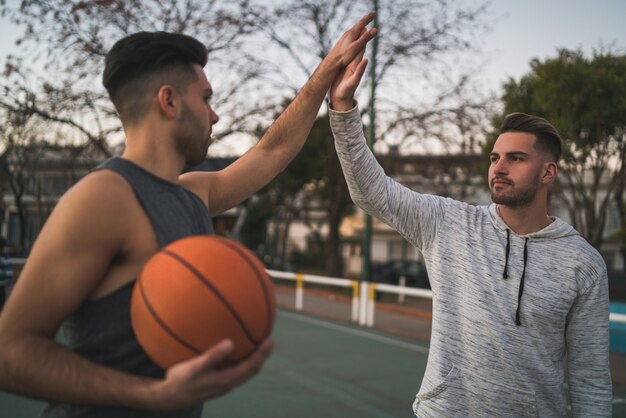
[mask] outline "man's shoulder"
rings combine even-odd
[[[121,175],[109,170],[99,170],[91,173],[80,180],[65,193],[60,200],[58,205],[59,209],[76,213],[85,212],[100,216],[114,215],[124,209],[125,205],[134,200],[134,194],[131,187]]]
[[[77,191],[81,193],[97,195],[108,198],[117,196],[122,197],[128,196],[130,191],[132,197],[132,190],[130,186],[123,176],[114,171],[105,169],[100,169],[90,173],[74,185],[68,192]]]
[[[608,282],[607,273],[607,267],[604,259],[598,250],[589,243],[584,237],[579,234],[575,234],[561,239],[559,245],[566,252],[562,258],[563,262],[570,265],[574,270],[576,275],[576,279],[582,292],[601,282]]]

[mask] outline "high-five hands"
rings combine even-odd
[[[365,46],[377,33],[377,28],[367,30],[365,26],[374,19],[375,13],[371,12],[360,20],[356,25],[346,32],[333,49],[339,48],[343,48],[351,53],[344,54],[344,59],[349,58],[349,61],[342,61],[342,65],[341,69],[336,76],[332,84],[330,94],[331,105],[334,110],[343,111],[347,111],[354,107],[354,94],[365,71],[368,61],[364,58]],[[353,44],[346,48],[344,44],[349,44],[352,39]],[[358,49],[353,45],[359,45]]]

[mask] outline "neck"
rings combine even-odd
[[[183,158],[178,154],[172,143],[171,136],[165,131],[160,131],[157,129],[128,129],[126,132],[126,148],[121,157],[129,160],[160,178],[173,183],[178,183],[178,178],[184,168],[185,162]]]
[[[498,204],[497,207],[498,212],[509,228],[515,233],[519,235],[524,235],[539,231],[552,223],[552,219],[548,215],[546,205],[540,205],[515,208]]]

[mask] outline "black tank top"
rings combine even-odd
[[[99,299],[86,301],[62,326],[64,340],[69,348],[78,354],[94,362],[132,374],[154,378],[162,378],[165,371],[149,359],[135,338],[130,321],[130,302],[135,280]],[[115,157],[98,166],[95,170],[108,169],[120,174],[130,185],[143,208],[153,227],[160,247],[181,238],[192,235],[213,233],[213,226],[206,206],[198,196],[179,185],[161,179],[126,159]],[[158,417],[197,418],[201,416],[202,404],[189,408],[162,414],[125,408],[96,407],[49,403],[43,412],[42,417],[49,418],[87,417],[92,418],[137,418]]]

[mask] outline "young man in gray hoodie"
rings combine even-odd
[[[366,144],[359,111],[353,96],[367,62],[358,56],[335,80],[331,89],[331,123],[338,153],[352,198],[359,207],[393,227],[423,253],[433,291],[433,321],[429,359],[422,383],[413,406],[414,413],[421,418],[438,417],[560,417],[568,415],[568,396],[574,417],[610,417],[612,413],[612,390],[609,365],[608,324],[609,318],[608,282],[605,263],[599,254],[567,223],[548,214],[548,187],[556,177],[562,142],[555,129],[543,118],[518,113],[507,116],[490,156],[489,183],[493,203],[488,206],[473,206],[447,198],[417,193],[387,177]]]

